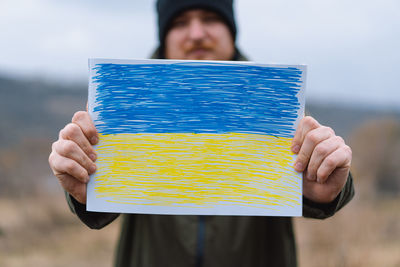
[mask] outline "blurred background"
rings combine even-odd
[[[400,2],[396,0],[334,0],[321,1],[315,0],[236,0],[236,16],[239,29],[238,46],[251,60],[262,63],[307,64],[308,68],[306,103],[308,111],[323,124],[333,127],[338,134],[344,137],[353,150],[353,171],[357,194],[352,202],[332,218],[321,221],[295,218],[299,266],[400,266],[400,51]],[[87,58],[124,58],[139,59],[148,58],[157,45],[156,19],[153,0],[84,1],[72,0],[0,0],[0,256],[0,266],[111,266],[115,244],[118,237],[119,221],[97,232],[86,228],[69,211],[57,179],[53,177],[47,162],[52,142],[57,139],[58,131],[68,123],[75,111],[85,109],[87,97]]]

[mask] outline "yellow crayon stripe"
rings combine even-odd
[[[292,167],[293,163],[293,155],[290,151],[291,138],[287,138],[262,135],[235,133],[219,134],[164,133],[162,134],[122,134],[100,135],[100,142],[96,149],[100,156],[97,162],[98,170],[94,178],[96,198],[105,198],[111,202],[130,204],[202,208],[213,207],[220,205],[235,205],[255,207],[288,206],[292,207],[300,204],[301,194],[300,190],[301,180]]]

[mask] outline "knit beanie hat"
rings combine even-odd
[[[159,29],[159,40],[161,48],[164,44],[164,41],[172,19],[180,13],[188,9],[195,8],[202,8],[213,11],[217,13],[223,18],[230,30],[232,34],[233,39],[236,40],[236,27],[234,18],[233,5],[233,0],[157,0],[158,25]]]

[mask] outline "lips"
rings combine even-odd
[[[192,49],[187,52],[188,57],[191,58],[196,59],[200,59],[204,58],[210,53],[210,49],[200,48],[194,48],[196,49]]]

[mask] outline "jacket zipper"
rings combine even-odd
[[[203,263],[204,253],[205,233],[205,216],[198,216],[198,220],[197,239],[197,244],[196,263],[195,267],[202,267]]]

